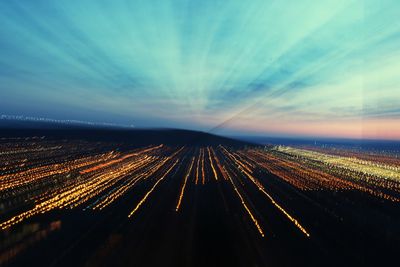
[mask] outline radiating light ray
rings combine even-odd
[[[56,121],[72,119],[63,117],[73,107],[72,117],[88,117],[92,122],[107,120],[129,125],[133,122],[140,127],[175,127],[208,130],[234,116],[222,131],[240,133],[246,131],[289,134],[332,135],[345,137],[400,138],[399,111],[397,104],[400,100],[398,71],[400,59],[397,17],[400,3],[395,0],[375,1],[355,0],[295,1],[223,1],[216,6],[214,0],[205,0],[195,4],[177,0],[159,2],[114,0],[112,4],[103,2],[55,1],[44,0],[40,5],[27,0],[18,5],[4,0],[0,7],[0,59],[0,105],[6,113],[37,114],[39,105],[45,114],[54,114]]]

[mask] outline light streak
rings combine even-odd
[[[204,149],[200,150],[202,151],[202,185],[206,184],[205,183],[205,177],[204,162]]]
[[[27,138],[0,139],[0,190],[3,212],[0,228],[5,229],[22,222],[34,216],[54,210],[80,208],[84,210],[90,209],[100,211],[118,203],[119,199],[124,197],[139,184],[147,184],[150,188],[127,216],[132,217],[146,202],[163,181],[174,178],[178,172],[181,160],[189,153],[189,159],[185,161],[186,172],[183,179],[178,181],[179,189],[175,209],[177,213],[182,207],[184,196],[188,198],[188,181],[204,185],[209,181],[214,179],[220,183],[230,184],[235,192],[232,197],[239,200],[245,211],[260,234],[264,237],[264,232],[254,210],[250,205],[251,195],[245,195],[244,187],[249,183],[251,187],[256,186],[260,192],[272,206],[306,236],[310,238],[310,233],[277,200],[277,196],[266,190],[256,174],[266,173],[270,179],[280,179],[296,190],[312,191],[319,190],[357,190],[387,200],[399,202],[400,184],[398,177],[398,159],[382,155],[376,162],[371,155],[359,155],[355,152],[331,151],[327,154],[317,151],[309,151],[305,149],[277,147],[266,150],[254,148],[243,150],[229,149],[222,146],[214,147],[202,147],[198,149],[176,148],[160,145],[147,147],[121,152],[107,144],[96,143],[95,145],[81,141],[51,141],[39,137]],[[15,212],[15,207],[22,207],[19,212]],[[308,197],[306,193],[300,195]]]
[[[207,147],[209,158],[210,163],[214,176],[215,180],[218,181],[218,176],[216,171],[211,157],[211,153],[209,147]]]
[[[233,187],[235,192],[239,198],[243,207],[244,207],[246,211],[250,217],[252,221],[256,227],[261,236],[264,237],[265,235],[263,230],[258,221],[252,213],[245,201],[243,197],[240,193],[238,189],[234,183],[232,179],[228,173],[226,173],[227,176],[230,182]]]
[[[161,145],[156,147],[140,149],[136,152],[123,155],[116,161],[115,158],[116,154],[112,152],[98,156],[88,157],[70,161],[60,164],[41,167],[39,172],[30,172],[24,171],[20,179],[24,179],[25,175],[32,175],[41,174],[36,178],[29,178],[33,181],[44,180],[40,176],[52,178],[57,173],[53,173],[53,168],[58,167],[67,171],[71,171],[103,161],[100,168],[73,176],[72,181],[68,181],[70,174],[64,177],[66,185],[60,184],[53,190],[47,190],[35,197],[35,206],[8,219],[0,224],[0,229],[6,229],[27,219],[38,214],[45,213],[55,209],[70,208],[75,208],[95,198],[101,199],[101,201],[95,201],[94,208],[102,209],[120,197],[132,186],[137,182],[136,178],[152,174],[152,170],[146,171],[148,167],[158,159],[156,157],[148,156],[147,153],[153,153],[155,150],[164,147]],[[14,184],[15,187],[14,192],[18,188],[25,189],[24,184]],[[152,165],[156,168],[162,165],[167,160],[160,160],[158,165]],[[33,185],[40,186],[41,182]],[[180,151],[179,149],[174,155]]]
[[[310,235],[306,229],[292,216],[279,204],[278,204],[272,196],[266,192],[264,188],[260,182],[253,176],[243,168],[242,167],[242,172],[258,187],[259,191],[263,193],[269,199],[271,203],[287,217],[300,231],[308,237],[310,237]],[[225,149],[222,151],[225,151],[232,160],[239,166],[241,166],[242,165],[238,163],[238,161],[230,152]]]
[[[184,193],[185,188],[186,186],[187,180],[191,172],[193,165],[194,161],[194,157],[193,156],[191,163],[191,164],[187,173],[184,179],[184,183],[183,183],[179,197],[178,202],[176,206],[176,212],[178,212],[180,208],[182,200]]]
[[[200,165],[199,167],[200,163],[201,151],[200,149],[199,153],[196,166],[196,174],[195,185],[197,185],[199,180],[199,169]]]
[[[164,145],[160,144],[162,145],[157,146],[142,150],[142,151],[125,155],[118,159],[113,160],[99,165],[93,167],[82,171],[79,173],[84,174],[101,169],[122,161],[131,157],[136,156],[137,156],[144,153],[149,152],[156,149],[160,148]]]
[[[148,192],[145,195],[139,202],[136,206],[130,213],[128,216],[128,218],[132,217],[135,213],[146,200],[149,196],[154,190],[157,186],[168,174],[175,166],[179,161],[178,158],[173,165],[165,172],[163,176],[161,176]]]

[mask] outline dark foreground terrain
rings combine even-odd
[[[12,132],[8,129],[0,140],[0,265],[11,266],[396,266],[398,250],[400,246],[400,202],[399,158],[390,156],[287,147],[259,147],[220,137],[191,132],[159,133],[135,134],[125,132],[115,139],[102,132],[85,134],[79,138],[79,130],[71,132],[27,131]]]

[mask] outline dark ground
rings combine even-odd
[[[39,242],[34,242],[12,262],[10,266],[390,266],[395,266],[400,240],[400,210],[397,203],[384,202],[375,198],[356,192],[334,192],[324,191],[301,193],[271,175],[265,177],[269,185],[268,191],[285,203],[309,230],[312,237],[307,238],[292,224],[253,187],[245,187],[252,196],[252,205],[257,206],[257,214],[265,228],[265,238],[260,236],[248,218],[228,183],[214,181],[201,186],[196,186],[191,182],[186,189],[181,210],[176,213],[175,206],[185,168],[181,167],[176,174],[172,173],[170,179],[165,180],[137,213],[131,218],[127,219],[127,214],[149,188],[151,184],[141,184],[115,205],[103,212],[85,211],[59,211],[33,218],[30,223],[38,222],[45,227],[53,220],[62,220],[62,227]]]
[[[309,238],[302,233],[248,181],[243,186],[246,195],[252,196],[249,204],[255,211],[265,232],[265,238],[259,235],[229,183],[225,181],[211,181],[203,185],[188,183],[179,212],[175,211],[178,194],[190,160],[187,156],[175,173],[171,172],[132,218],[126,217],[155,181],[140,184],[104,211],[80,210],[60,210],[34,217],[10,230],[3,231],[0,236],[5,243],[9,239],[21,239],[20,243],[10,249],[0,252],[0,259],[15,254],[19,255],[6,263],[7,266],[209,266],[396,266],[398,261],[398,251],[400,247],[400,204],[382,200],[356,191],[300,191],[274,176],[259,170],[257,176],[265,185],[267,191],[282,203],[311,233]],[[212,176],[212,171],[206,165],[206,176]],[[54,222],[58,222],[59,227],[54,230]],[[179,142],[187,141],[175,136]]]

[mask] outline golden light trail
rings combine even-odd
[[[218,181],[218,176],[216,171],[211,157],[211,153],[209,147],[207,147],[209,158],[210,163],[214,176],[215,180]]]
[[[88,166],[102,161],[101,168],[97,168],[79,175],[71,178],[71,174],[66,175],[64,179],[73,179],[73,183],[69,182],[66,186],[62,184],[54,190],[47,190],[34,197],[35,205],[31,208],[16,215],[8,219],[0,224],[0,228],[5,229],[36,215],[45,213],[55,209],[70,208],[75,208],[90,201],[94,198],[98,198],[102,195],[107,196],[104,200],[106,205],[112,202],[119,197],[125,192],[126,186],[132,185],[131,179],[134,180],[132,174],[143,172],[149,164],[155,161],[156,157],[147,156],[145,152],[151,153],[154,149],[164,147],[161,145],[156,147],[140,149],[133,153],[137,156],[133,156],[131,152],[120,157],[116,163],[115,156],[120,155],[112,152],[105,154],[97,155],[76,160],[69,161],[55,165],[55,164],[40,167],[40,172],[29,172],[29,179],[52,179],[56,173],[53,172],[54,166],[58,166],[62,169],[70,171]],[[122,191],[116,190],[121,187]],[[21,183],[19,186],[25,186]],[[111,162],[113,164],[106,164]]]
[[[204,162],[204,150],[203,148],[201,149],[202,153],[202,185],[206,184],[205,183],[205,177]]]
[[[195,185],[197,185],[199,180],[199,169],[200,165],[199,167],[200,163],[201,151],[200,149],[199,153],[196,166],[196,174]]]
[[[304,191],[311,190],[358,190],[380,198],[396,202],[400,202],[400,198],[397,193],[400,193],[400,184],[389,175],[385,175],[369,172],[370,168],[366,167],[362,172],[353,167],[353,162],[360,162],[374,167],[372,168],[385,168],[388,170],[395,170],[396,166],[396,159],[392,157],[377,157],[378,162],[374,162],[375,155],[362,154],[351,151],[333,151],[334,154],[337,153],[344,159],[338,161],[342,163],[346,161],[351,163],[347,165],[345,164],[335,164],[337,155],[327,155],[310,151],[288,149],[284,147],[278,147],[267,151],[252,149],[246,152],[246,156],[252,158],[260,168],[264,169],[299,189]],[[350,153],[351,157],[344,157]],[[364,158],[360,161],[359,157]],[[369,159],[368,161],[363,159]]]
[[[98,155],[91,157],[87,157],[76,159],[62,163],[58,163],[42,166],[32,168],[25,171],[3,175],[4,176],[0,176],[0,191],[2,191],[10,188],[14,188],[35,182],[36,182],[50,176],[63,174],[78,169],[100,162],[106,161],[114,157],[113,152],[109,153]]]
[[[157,180],[157,181],[153,186],[145,195],[139,202],[136,206],[131,212],[128,216],[128,218],[132,217],[134,214],[146,200],[149,196],[154,190],[157,186],[168,174],[176,165],[179,161],[179,159],[177,159],[171,167],[166,171],[162,177]]]
[[[251,173],[252,173],[252,170],[248,167],[235,157],[232,153],[228,152],[228,151],[225,147],[221,146],[220,146],[225,152],[229,153],[230,157],[233,158],[234,161],[239,165],[240,165],[240,167],[246,170]]]
[[[241,202],[242,206],[243,206],[250,217],[252,221],[256,227],[261,236],[263,237],[265,236],[264,232],[262,228],[255,217],[252,213],[238,189],[234,183],[232,179],[228,173],[225,174],[227,175],[229,180]]]
[[[243,168],[242,167],[242,172],[258,187],[259,191],[261,191],[270,201],[273,205],[277,208],[304,234],[308,237],[310,237],[310,235],[306,229],[292,216],[281,206],[279,205],[271,195],[267,193],[261,183],[253,176],[249,173]],[[222,150],[227,153],[230,158],[236,163],[236,165],[240,166],[242,165],[238,163],[238,161],[234,156],[230,154],[230,152],[225,149]]]
[[[383,179],[391,179],[396,181],[400,181],[400,167],[381,164],[365,160],[361,160],[356,158],[340,156],[325,154],[313,151],[306,150],[289,147],[284,147],[280,146],[275,149],[278,151],[305,158],[316,160],[328,165],[349,169],[353,171],[368,174],[379,177]]]
[[[163,147],[163,144],[161,144],[161,145],[148,148],[138,152],[125,155],[118,159],[113,160],[99,165],[93,167],[82,171],[79,173],[84,174],[101,169],[107,167],[111,165],[122,161],[131,157],[139,155],[156,149]]]
[[[222,174],[223,178],[226,180],[228,180],[228,178],[223,167],[222,166],[217,156],[212,148],[211,147],[211,151],[213,155],[213,157],[218,167],[218,168]]]
[[[191,172],[194,162],[194,158],[193,156],[190,167],[184,179],[184,183],[183,183],[179,197],[178,202],[176,206],[176,212],[178,212],[181,205],[182,200],[184,192],[186,186],[187,180]]]
[[[240,201],[239,209],[243,209],[256,228],[259,234],[264,237],[264,231],[251,204],[252,195],[245,195],[249,192],[243,188],[248,185],[253,189],[254,184],[258,190],[252,190],[253,195],[260,191],[267,202],[292,224],[306,236],[310,238],[310,233],[281,205],[287,203],[278,203],[279,194],[266,189],[257,174],[262,174],[269,179],[279,179],[296,191],[301,190],[298,195],[307,196],[316,190],[332,191],[357,190],[385,200],[400,202],[400,192],[399,159],[388,155],[365,154],[357,151],[315,149],[284,147],[255,148],[240,150],[226,148],[221,145],[217,147],[182,148],[159,145],[123,151],[119,151],[108,144],[88,143],[77,141],[42,141],[21,139],[20,141],[0,142],[0,188],[2,215],[1,230],[23,222],[29,218],[55,210],[68,209],[95,210],[99,212],[113,205],[118,205],[118,200],[124,197],[139,184],[145,184],[148,190],[127,216],[132,217],[146,202],[158,187],[162,181],[172,179],[179,190],[175,206],[176,213],[182,209],[183,197],[190,198],[190,192],[186,189],[192,183],[204,185],[214,179],[220,183],[210,183],[210,188],[224,184],[234,191],[229,197]],[[183,169],[184,175],[176,181],[178,167]],[[180,161],[188,155],[188,159],[180,165]]]
[[[144,180],[149,177],[162,167],[169,159],[168,157],[160,162],[155,164],[156,165],[152,165],[150,171],[149,171],[142,173],[142,172],[137,175],[131,179],[130,180],[130,181],[125,184],[121,185],[118,189],[114,191],[101,201],[94,206],[93,209],[97,209],[102,210],[124,194],[134,186],[135,184],[143,179]]]
[[[243,171],[247,177],[248,176],[250,179],[258,188],[264,195],[266,195],[273,205],[279,209],[296,227],[308,237],[310,237],[310,235],[306,229],[292,216],[282,207],[277,203],[271,195],[266,192],[263,186],[260,186],[260,183],[252,176],[244,170]]]

